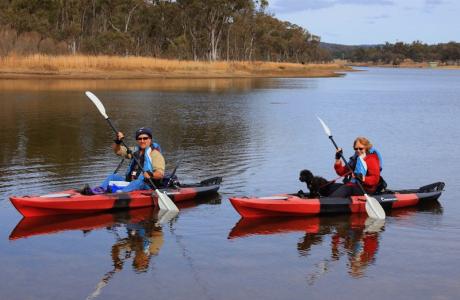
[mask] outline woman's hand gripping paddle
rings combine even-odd
[[[367,214],[372,218],[377,219],[385,219],[386,215],[385,212],[379,202],[374,198],[369,196],[365,191],[363,187],[359,181],[356,182],[362,191],[366,199],[366,204],[365,206]],[[326,134],[332,142],[337,151],[338,147],[333,138],[330,130],[321,118],[317,117],[321,124]],[[353,171],[351,167],[343,155],[341,153],[341,157],[350,171]]]
[[[179,210],[172,200],[168,197],[166,193],[161,193],[158,189],[154,184],[152,179],[148,177],[148,179],[154,190],[157,196],[160,210],[174,211],[178,212]],[[107,114],[104,106],[97,96],[90,91],[86,91],[85,94],[93,103],[97,108],[103,117],[105,118],[109,125],[117,135],[118,131],[114,126]],[[142,171],[144,173],[143,168],[138,160],[133,156],[134,160]],[[129,149],[127,145],[122,141],[123,146]]]

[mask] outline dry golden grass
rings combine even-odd
[[[283,76],[302,77],[336,76],[336,71],[348,71],[347,67],[342,64],[335,63],[327,64],[298,64],[292,63],[221,61],[213,62],[158,59],[149,57],[94,56],[77,55],[59,56],[36,55],[20,56],[13,55],[0,58],[0,77],[6,78],[46,76],[84,78],[138,78],[161,77],[279,77]]]

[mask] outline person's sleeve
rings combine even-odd
[[[152,164],[154,168],[154,174],[156,173],[160,175],[161,175],[162,178],[164,176],[165,168],[165,161],[163,156],[159,151],[155,150],[151,152],[151,154]]]
[[[120,148],[121,149],[117,152],[115,154],[124,158],[130,159],[131,157],[130,153],[129,155],[127,149],[125,146],[121,145]],[[132,147],[130,147],[131,154],[133,152],[134,148]]]
[[[345,166],[341,164],[343,163],[339,162],[334,164],[334,168],[337,174],[337,175],[342,176],[346,175],[348,172],[348,168]]]

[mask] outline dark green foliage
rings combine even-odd
[[[304,29],[296,25],[281,21],[266,13],[265,9],[269,3],[265,0],[73,0],[0,0],[0,36],[7,36],[8,40],[0,41],[0,55],[6,55],[13,52],[25,54],[36,52],[52,54],[61,53],[66,47],[69,53],[152,56],[166,58],[205,60],[227,59],[232,60],[260,60],[306,62],[331,60],[328,51],[319,48],[319,40]],[[53,45],[60,45],[58,49],[53,49]]]
[[[434,45],[428,45],[419,41],[415,41],[410,44],[399,42],[394,44],[386,43],[385,45],[365,46],[347,46],[327,44],[323,46],[331,51],[334,58],[339,58],[348,59],[354,62],[368,62],[398,65],[407,59],[417,62],[442,61],[442,63],[455,64],[460,64],[460,43],[452,42]]]

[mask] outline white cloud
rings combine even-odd
[[[460,31],[453,28],[460,28],[460,1],[444,0],[351,0],[271,0],[270,9],[275,12],[275,17],[302,26],[312,33],[320,36],[322,41],[345,44],[376,44],[399,41],[410,42],[417,40],[431,44],[452,41],[460,41]]]
[[[444,4],[446,3],[442,0],[426,0],[425,3],[425,4],[429,6],[432,6]]]

